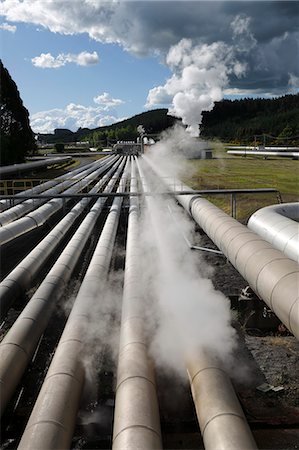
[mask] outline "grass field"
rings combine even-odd
[[[195,189],[246,188],[274,188],[280,191],[283,202],[299,201],[299,161],[285,158],[267,159],[248,157],[234,157],[227,155],[222,145],[216,145],[213,151],[213,159],[209,160],[193,160],[187,161],[186,171],[182,180],[191,187]],[[237,219],[243,222],[247,220],[253,212],[262,207],[272,204],[277,203],[276,194],[238,194],[237,199]],[[211,197],[207,198],[230,214],[230,196],[221,197],[217,196]]]

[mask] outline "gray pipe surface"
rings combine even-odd
[[[258,156],[274,156],[294,158],[299,158],[299,152],[297,151],[289,152],[291,151],[266,151],[256,150],[258,151],[250,150],[230,150],[226,152],[228,154],[242,156],[251,156],[249,155]]]
[[[192,394],[203,439],[205,450],[252,450],[257,448],[249,427],[241,407],[229,378],[217,360],[212,358],[206,354],[193,355],[195,356],[187,363],[187,370],[190,381]]]
[[[0,168],[0,177],[4,175],[12,174],[20,172],[24,172],[38,168],[56,165],[56,164],[60,164],[71,161],[73,157],[67,156],[60,156],[53,158],[45,159],[42,161],[37,161],[29,163],[14,164],[12,165],[4,166]]]
[[[142,287],[140,283],[140,262],[141,258],[139,242],[138,198],[131,195],[128,224],[126,257],[120,343],[117,377],[113,438],[113,450],[152,449],[162,449],[162,444],[158,404],[153,366],[147,354],[147,341],[144,334],[144,321],[142,296]],[[132,163],[130,193],[138,192],[136,175],[135,162]]]
[[[30,287],[32,282],[37,276],[51,254],[56,249],[67,233],[70,228],[88,205],[92,198],[84,198],[74,206],[70,212],[53,228],[50,232],[23,260],[4,278],[0,284],[0,318],[2,321],[8,310],[21,293]],[[117,161],[106,174],[94,187],[90,192],[94,193],[99,191],[109,179],[112,175],[120,161]],[[107,168],[105,164],[102,168],[103,173]],[[106,192],[110,192],[108,189]]]
[[[100,198],[91,209],[65,248],[48,274],[11,328],[6,335],[0,345],[0,372],[1,396],[1,416],[4,411],[37,347],[39,340],[49,321],[56,303],[62,295],[65,288],[80,257],[82,251],[90,235],[106,201],[106,198]],[[116,182],[116,178],[111,178],[105,190],[107,192],[111,192]],[[125,161],[117,169],[116,177],[118,177],[123,169]]]
[[[228,215],[223,211],[202,197],[189,195],[176,195],[177,200],[218,247],[248,283],[254,291],[270,308],[287,328],[299,339],[299,297],[298,290],[299,264],[285,256],[281,251],[274,249],[272,245]],[[142,156],[160,176],[165,176],[147,156]],[[182,191],[191,189],[177,179],[175,183],[180,183]],[[174,183],[164,178],[164,181],[168,186],[172,191]]]
[[[46,181],[30,189],[26,189],[25,191],[20,192],[15,195],[14,202],[14,206],[19,203],[23,201],[22,197],[32,194],[38,194],[43,192],[50,188],[55,186],[60,183],[68,179],[72,178],[79,173],[91,167],[95,163],[93,162],[73,170],[69,171],[62,175],[51,180]],[[6,200],[0,200],[0,212],[1,212],[11,207],[10,201]],[[110,159],[107,157],[102,159],[103,163],[108,161]]]
[[[37,450],[52,450],[69,448],[71,441],[84,382],[85,373],[83,360],[86,349],[89,321],[94,319],[95,300],[100,301],[109,268],[118,225],[122,202],[122,197],[116,197],[112,205],[91,261],[79,291],[46,377],[19,445],[18,449]],[[122,177],[118,191],[122,192],[125,188],[126,172]]]
[[[17,205],[13,206],[0,214],[0,226],[2,227],[14,221],[23,216],[27,213],[37,208],[47,201],[43,199],[30,199],[19,203]],[[44,194],[50,195],[54,195],[62,192],[86,177],[86,176],[94,173],[100,167],[107,164],[106,160],[104,161],[96,162],[90,167],[72,176],[67,178],[60,183],[53,187],[44,191]]]
[[[250,229],[259,235],[268,242],[281,251],[290,258],[299,263],[299,202],[295,203],[287,203],[269,206],[262,208],[254,213],[250,218],[247,225],[249,229]]]
[[[43,225],[49,218],[61,209],[62,210],[64,199],[54,198],[53,199],[34,210],[25,216],[14,221],[0,228],[0,245],[3,245],[28,232]],[[82,179],[76,183],[70,182],[71,186],[63,194],[72,194],[80,191],[94,181],[97,177],[101,170],[101,168],[95,168],[95,170],[91,169],[88,169],[85,174],[80,174]],[[65,199],[65,203],[69,203],[70,199]],[[16,206],[18,207],[24,204],[22,203]]]

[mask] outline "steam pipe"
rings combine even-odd
[[[41,226],[53,215],[63,207],[63,200],[58,198],[54,198],[20,219],[15,220],[15,221],[0,228],[0,244],[2,245],[9,242],[18,237],[32,230]],[[78,192],[87,186],[95,180],[101,171],[101,168],[94,171],[89,170],[84,178],[73,185],[64,192],[64,194],[70,194]],[[66,204],[70,199],[65,199]],[[21,204],[16,206],[21,206]]]
[[[49,321],[56,303],[62,295],[88,239],[107,199],[101,198],[95,204],[85,218],[70,241],[63,251],[50,271],[5,337],[0,345],[0,381],[2,393],[1,398],[1,414],[5,409],[34,353],[40,338],[46,327]],[[111,178],[105,190],[110,193],[116,183],[116,178]],[[116,177],[119,176],[124,167],[125,161],[123,161],[117,170]]]
[[[205,450],[249,450],[257,449],[256,445],[245,417],[232,385],[230,380],[218,361],[209,355],[203,353],[193,357],[187,364],[187,370],[191,386],[192,394],[203,439]]]
[[[0,214],[0,225],[2,227],[23,216],[27,213],[35,209],[40,205],[46,202],[46,200],[37,200],[29,199],[10,208]],[[87,169],[71,177],[69,177],[61,183],[45,191],[44,194],[50,195],[62,192],[82,179],[88,175],[95,173],[95,170],[109,163],[105,161],[103,162],[99,162],[95,163]]]
[[[288,151],[264,151],[256,150],[258,151],[250,150],[229,150],[231,151],[227,151],[227,154],[243,156],[248,156],[252,155],[257,156],[277,156],[284,157],[299,158],[299,152],[297,151],[292,152]]]
[[[15,195],[14,201],[14,205],[15,205],[23,201],[22,198],[23,196],[27,196],[31,194],[39,194],[56,185],[68,179],[72,178],[79,173],[84,171],[94,165],[94,162],[83,166],[76,169],[70,171],[65,174],[40,184],[30,189],[26,189],[25,191],[20,192]],[[1,212],[11,207],[11,206],[7,200],[0,200],[0,212]],[[103,163],[108,162],[108,157],[102,159]],[[16,198],[20,198],[17,201]]]
[[[65,157],[60,156],[60,157],[51,158],[41,161],[37,161],[29,163],[14,164],[12,165],[4,166],[0,168],[0,177],[4,175],[13,174],[20,172],[24,172],[37,169],[37,168],[51,166],[58,164],[60,164],[71,161],[73,157],[67,156],[63,156]]]
[[[149,449],[158,449],[162,447],[158,402],[156,392],[155,380],[153,367],[147,353],[147,341],[144,334],[144,321],[142,297],[142,288],[140,284],[140,257],[138,211],[138,198],[131,195],[128,223],[125,274],[122,311],[121,330],[117,378],[113,438],[113,450]],[[131,183],[130,190],[131,194],[137,192],[135,160],[131,167]]]
[[[281,251],[274,249],[272,245],[228,215],[220,209],[202,197],[189,195],[183,196],[176,196],[178,201],[223,253],[256,293],[269,307],[289,330],[299,339],[299,305],[298,286],[299,264],[285,256]],[[145,154],[143,157],[161,177],[161,172]],[[165,178],[165,182],[172,191],[174,185]],[[189,187],[177,180],[183,190],[189,190]]]
[[[296,203],[290,203],[268,206],[256,211],[250,218],[247,225],[249,229],[260,235],[264,239],[289,257],[299,263],[299,202]]]
[[[0,318],[3,319],[9,309],[20,294],[30,287],[32,282],[37,276],[46,262],[48,258],[55,250],[64,238],[72,225],[81,214],[91,201],[91,198],[84,198],[73,207],[72,209],[53,229],[0,283]],[[101,189],[113,174],[120,162],[118,159],[107,173],[94,187],[90,192],[93,193]],[[110,184],[104,192],[111,193]],[[102,169],[103,173],[106,169],[105,165]],[[101,200],[105,200],[104,196]]]
[[[82,390],[84,382],[85,373],[83,362],[85,347],[88,342],[88,329],[90,321],[96,313],[95,301],[100,301],[109,268],[121,210],[122,198],[116,197],[112,205],[97,245],[62,335],[46,377],[19,445],[18,449],[38,449],[49,450],[69,448],[73,433]],[[125,169],[125,173],[122,177],[118,191],[124,191],[127,174]]]

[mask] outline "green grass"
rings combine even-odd
[[[183,177],[183,181],[191,187],[195,189],[262,188],[274,188],[280,191],[283,202],[299,201],[299,161],[288,159],[267,159],[247,157],[232,157],[226,154],[221,145],[217,144],[213,153],[215,159],[209,160],[192,160],[187,162],[186,170]],[[277,203],[276,194],[238,194],[237,199],[237,216],[238,220],[245,222],[253,212],[262,207],[272,204]],[[230,213],[230,196],[226,196],[219,198],[219,196],[210,196],[208,199],[218,206],[222,208],[225,212]]]

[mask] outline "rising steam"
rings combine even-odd
[[[211,271],[200,254],[192,252],[187,245],[182,233],[192,242],[194,238],[193,223],[187,219],[185,214],[173,201],[162,198],[153,197],[148,200],[149,208],[145,208],[143,212],[142,240],[143,246],[143,286],[148,298],[146,306],[147,320],[151,353],[159,367],[170,368],[180,374],[185,374],[185,367],[184,363],[187,355],[197,353],[202,350],[208,350],[224,361],[231,355],[235,344],[235,332],[231,325],[230,303],[221,292],[216,292],[209,277]],[[161,170],[171,159],[170,170],[173,177],[181,170],[182,158],[177,159],[167,144],[171,141],[177,141],[177,136],[181,137],[182,129],[177,133],[175,129],[166,141],[160,141],[159,145],[153,147],[149,157]],[[191,137],[184,131],[188,142],[192,141]]]
[[[257,42],[250,31],[250,18],[244,15],[237,15],[231,24],[232,36],[232,45],[219,41],[211,44],[201,43],[194,44],[191,39],[183,39],[175,45],[171,47],[165,61],[173,73],[172,77],[162,86],[155,87],[149,91],[147,102],[148,106],[171,103],[168,113],[182,119],[183,124],[187,126],[187,130],[194,136],[199,136],[199,125],[201,124],[203,111],[211,111],[215,103],[223,99],[224,91],[228,86],[231,78],[240,78],[245,75],[247,67],[246,63],[242,62],[242,57],[255,46]]]

